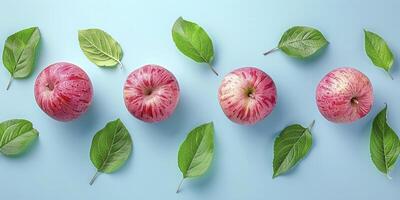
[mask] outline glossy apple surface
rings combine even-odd
[[[34,87],[34,95],[37,103],[42,110],[51,117],[59,121],[70,121],[77,118],[86,112],[91,104],[93,93],[92,84],[87,74],[80,68],[72,63],[60,62],[51,65],[44,69],[37,77]]]
[[[373,104],[373,89],[370,80],[361,72],[356,69],[348,67],[341,67],[330,72],[322,79],[317,87],[316,94],[316,100],[319,111],[327,120],[337,123],[348,123],[353,122],[363,117],[369,113]]]
[[[276,87],[270,76],[258,68],[252,67],[244,67],[233,71],[226,75],[223,80],[219,89],[218,95],[220,106],[227,117],[234,122],[241,124],[254,124],[263,119],[270,114],[276,105],[277,95]]]
[[[146,65],[134,71],[128,76],[124,86],[124,98],[125,104],[129,112],[135,117],[146,122],[158,122],[167,119],[174,111],[178,103],[180,95],[180,91],[178,83],[174,75],[166,69],[157,65]]]

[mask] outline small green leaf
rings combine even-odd
[[[122,66],[121,60],[123,55],[121,47],[117,41],[113,39],[110,35],[102,30],[98,29],[88,29],[84,30],[81,30],[78,32],[78,36],[80,47],[85,55],[90,61],[98,66],[103,67],[113,67],[119,64]]]
[[[373,63],[375,65],[385,70],[393,80],[390,73],[390,70],[392,66],[394,61],[394,57],[390,49],[384,39],[382,38],[378,35],[372,32],[365,30],[364,29],[365,37],[365,49],[366,53]]]
[[[280,49],[285,53],[290,56],[298,58],[306,58],[311,56],[317,53],[317,52],[328,44],[328,42],[321,32],[316,29],[310,27],[300,26],[295,26],[286,31],[283,35],[277,47],[263,54],[266,55],[276,50]]]
[[[311,125],[307,129],[298,124],[291,125],[285,128],[275,140],[274,145],[273,173],[273,178],[285,173],[295,166],[298,162],[306,156],[310,150],[312,145],[312,136],[310,130],[314,124],[314,120]]]
[[[207,63],[213,72],[217,75],[219,75],[212,66],[211,64],[213,60],[214,56],[213,44],[210,38],[203,28],[195,23],[185,20],[180,16],[175,22],[172,29],[172,36],[176,46],[183,54],[189,57],[195,61],[201,63]]]
[[[14,156],[23,153],[38,136],[38,131],[32,127],[32,123],[26,120],[20,119],[15,119],[6,121],[0,123],[0,152],[7,156]]]
[[[40,39],[40,33],[38,27],[32,27],[20,31],[15,33],[7,38],[4,48],[2,57],[5,68],[9,71],[10,75],[10,80],[7,86],[7,90],[9,89],[11,82],[13,78],[20,79],[28,77],[32,73],[35,61],[36,50]]]
[[[178,164],[183,176],[182,182],[186,178],[197,177],[203,175],[207,171],[210,166],[213,159],[214,151],[214,127],[212,122],[203,124],[193,129],[188,135],[185,140],[180,146],[178,154]],[[182,181],[178,188],[177,192],[178,194]]]
[[[386,115],[387,109],[387,105],[383,110],[379,112],[373,121],[372,125],[370,143],[370,148],[371,158],[378,170],[385,174],[389,177],[389,172],[394,168],[395,164],[400,152],[399,148],[400,142],[398,137],[391,127],[388,125]]]
[[[93,164],[97,169],[97,171],[90,183],[91,186],[95,180],[100,173],[111,173],[119,169],[126,161],[129,157],[132,151],[132,140],[130,135],[128,131],[119,118],[117,120],[109,122],[104,128],[97,132],[92,141],[90,152],[90,158]]]

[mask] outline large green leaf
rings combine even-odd
[[[8,89],[13,78],[19,79],[28,77],[32,73],[35,61],[36,51],[38,44],[40,40],[40,33],[38,27],[32,27],[20,31],[15,33],[7,38],[4,48],[2,57],[5,68],[10,72],[11,78],[7,88]]]
[[[80,47],[88,59],[92,62],[98,66],[103,67],[112,67],[118,64],[122,65],[121,61],[123,53],[122,54],[122,49],[118,42],[112,38],[109,34],[99,29],[88,29],[84,30],[80,30],[78,33],[78,36]]]
[[[218,75],[211,65],[214,57],[214,53],[212,41],[208,35],[204,30],[204,29],[195,23],[185,20],[180,16],[175,22],[172,29],[172,36],[176,46],[183,54],[189,57],[195,61],[201,63],[207,63],[216,75]]]
[[[394,57],[390,49],[385,41],[385,40],[375,33],[365,30],[364,29],[365,37],[365,49],[366,53],[373,63],[375,65],[383,69],[391,76],[390,74],[390,70],[394,62]]]
[[[26,120],[20,119],[15,119],[6,121],[0,123],[0,152],[7,156],[14,156],[23,153],[38,136],[38,131],[32,127],[32,123]]]
[[[109,122],[104,128],[97,132],[92,141],[90,152],[90,158],[93,164],[97,168],[97,172],[90,183],[92,185],[94,181],[99,174],[100,173],[111,173],[119,169],[126,161],[129,157],[132,151],[132,140],[130,135],[128,131],[119,118],[117,120]]]
[[[306,156],[310,150],[312,145],[312,136],[310,130],[313,126],[314,122],[307,128],[305,128],[298,124],[291,125],[285,128],[275,140],[274,145],[273,173],[273,178],[285,173],[295,166],[298,162]]]
[[[399,138],[393,130],[388,124],[386,119],[387,105],[383,110],[379,112],[373,121],[372,125],[370,143],[370,148],[371,158],[378,170],[385,174],[389,177],[389,173],[393,168],[399,155],[400,151],[400,146]]]
[[[214,153],[214,130],[213,123],[211,122],[209,123],[203,124],[193,129],[188,135],[185,140],[180,146],[178,154],[178,165],[183,175],[183,179],[193,177],[197,177],[203,175],[207,170],[210,166],[212,162]],[[177,192],[179,191],[179,185]]]
[[[302,26],[295,26],[286,31],[281,38],[277,48],[271,50],[263,54],[266,55],[274,51],[280,49],[285,53],[290,56],[298,58],[306,58],[311,56],[317,53],[317,52],[328,44],[328,42],[321,32],[316,29],[310,27]]]

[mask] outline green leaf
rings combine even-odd
[[[399,148],[400,142],[398,137],[391,127],[388,125],[386,117],[387,105],[383,110],[379,112],[373,121],[372,125],[370,141],[370,148],[371,158],[378,170],[385,174],[389,177],[389,172],[394,168],[395,164],[400,152]]]
[[[201,63],[207,63],[213,72],[217,75],[218,74],[211,65],[214,57],[214,53],[212,41],[208,35],[204,30],[204,29],[195,23],[185,20],[180,16],[175,22],[172,29],[172,36],[176,46],[183,54],[189,57],[195,61]]]
[[[186,178],[197,177],[203,175],[207,171],[210,166],[213,159],[214,151],[214,127],[212,122],[203,124],[193,129],[188,135],[185,140],[180,146],[178,154],[178,164],[183,176],[182,182]],[[182,181],[178,188],[177,192],[178,194]]]
[[[321,32],[316,29],[310,27],[300,26],[295,26],[286,31],[283,35],[277,47],[263,54],[266,55],[276,50],[281,49],[285,53],[290,56],[298,58],[306,58],[311,56],[315,54],[324,47],[328,44],[328,42]]]
[[[98,66],[103,67],[113,67],[119,64],[122,66],[121,60],[123,55],[121,47],[117,41],[113,39],[110,35],[102,30],[98,29],[87,29],[85,30],[81,30],[78,32],[78,36],[80,47],[84,53],[87,58],[92,62]]]
[[[273,178],[285,173],[291,169],[302,159],[307,155],[311,148],[312,144],[312,136],[310,130],[314,124],[314,120],[311,125],[307,129],[298,124],[291,125],[285,128],[275,140],[274,145],[273,173]]]
[[[126,161],[129,157],[132,151],[132,140],[130,135],[128,131],[119,118],[106,124],[104,128],[97,132],[92,141],[90,152],[90,158],[93,164],[97,168],[97,172],[89,184],[92,185],[95,180],[100,173],[111,173],[119,169]]]
[[[382,38],[378,35],[372,32],[365,30],[364,29],[365,37],[365,49],[366,53],[373,63],[375,65],[383,69],[390,75],[390,70],[392,66],[394,61],[394,57],[390,49],[384,39]]]
[[[5,68],[9,71],[10,75],[10,80],[6,88],[9,89],[11,82],[13,78],[20,79],[28,77],[32,73],[35,61],[36,51],[38,44],[40,40],[40,33],[38,27],[32,27],[20,31],[15,33],[7,38],[4,48],[2,57]]]
[[[15,119],[6,121],[0,123],[0,152],[7,156],[14,156],[23,153],[38,136],[38,131],[32,127],[32,123],[26,120],[20,119]]]

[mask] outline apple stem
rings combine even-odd
[[[356,99],[354,97],[351,101],[352,103],[358,105],[359,103],[360,102]]]
[[[182,178],[182,180],[180,182],[176,191],[176,193],[179,193],[181,187],[184,180],[184,178]]]
[[[213,71],[215,75],[219,76],[217,72],[214,68],[209,62],[208,65],[212,71]]]
[[[307,129],[311,130],[313,127],[315,123],[315,120],[313,120],[310,125],[309,125]]]
[[[275,51],[279,50],[279,47],[276,47],[272,49],[262,54],[265,56]]]
[[[9,89],[13,80],[13,78],[11,75],[8,83],[6,87],[6,90],[10,90]]]
[[[98,171],[96,171],[95,175],[94,175],[89,184],[92,185],[97,178],[101,173]]]

